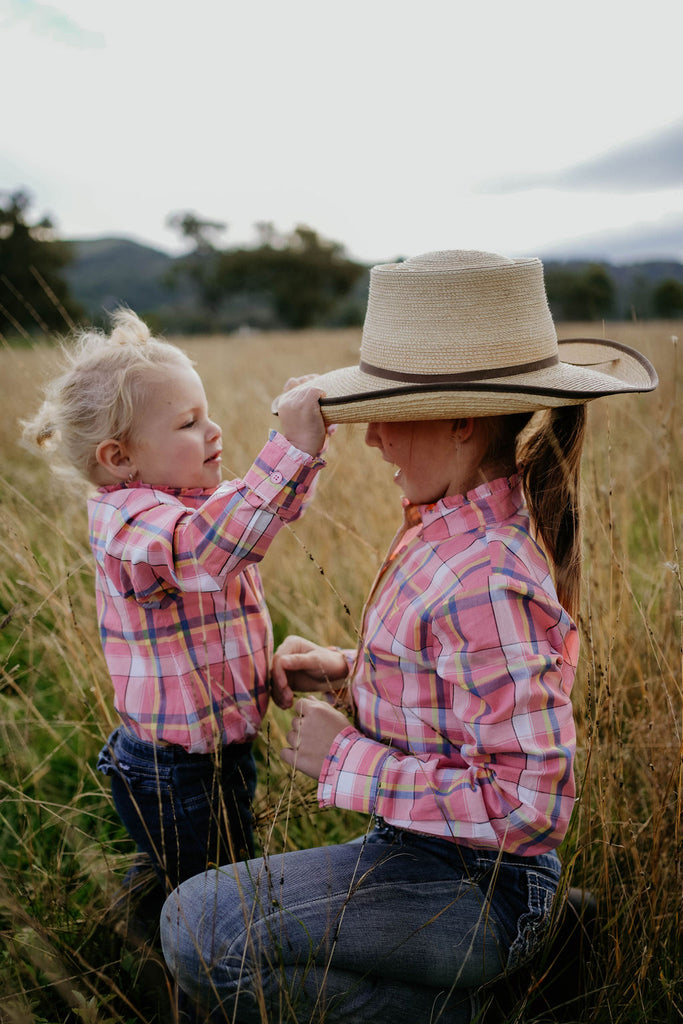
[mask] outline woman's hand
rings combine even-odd
[[[296,635],[290,635],[283,642],[274,654],[271,672],[271,694],[276,705],[284,709],[290,708],[294,700],[293,691],[302,692],[328,692],[338,686],[347,677],[348,669],[346,660],[340,651],[321,646]]]
[[[295,710],[286,739],[288,744],[281,752],[282,760],[312,778],[319,779],[326,758],[336,737],[350,723],[345,715],[322,701],[311,698],[302,698],[295,704]]]

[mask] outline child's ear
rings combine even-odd
[[[99,466],[116,481],[128,479],[135,471],[125,446],[118,439],[106,439],[97,446],[95,455]]]

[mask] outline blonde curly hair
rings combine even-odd
[[[170,343],[153,336],[145,323],[129,308],[119,308],[112,313],[112,332],[108,335],[95,329],[75,334],[71,344],[63,346],[64,371],[47,386],[43,403],[35,417],[22,423],[24,444],[49,456],[54,471],[66,478],[86,480],[94,484],[97,467],[96,450],[101,441],[112,438],[126,442],[133,436],[136,414],[143,400],[150,374],[157,368],[184,365],[192,367],[193,363],[183,351]]]

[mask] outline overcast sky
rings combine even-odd
[[[122,235],[177,252],[178,238],[165,224],[168,214],[184,209],[228,224],[224,245],[254,241],[256,221],[272,221],[282,232],[302,223],[345,245],[351,255],[370,263],[442,248],[481,248],[513,255],[593,255],[622,261],[654,257],[683,259],[683,1],[655,0],[631,6],[609,0],[480,0],[194,0],[180,4],[169,0],[0,0],[0,84],[4,101],[0,142],[0,190],[29,189],[34,198],[33,216],[51,215],[62,238]]]

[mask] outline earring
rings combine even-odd
[[[135,476],[135,472],[131,471],[128,475],[128,479],[127,477],[128,482],[132,482],[133,481]]]

